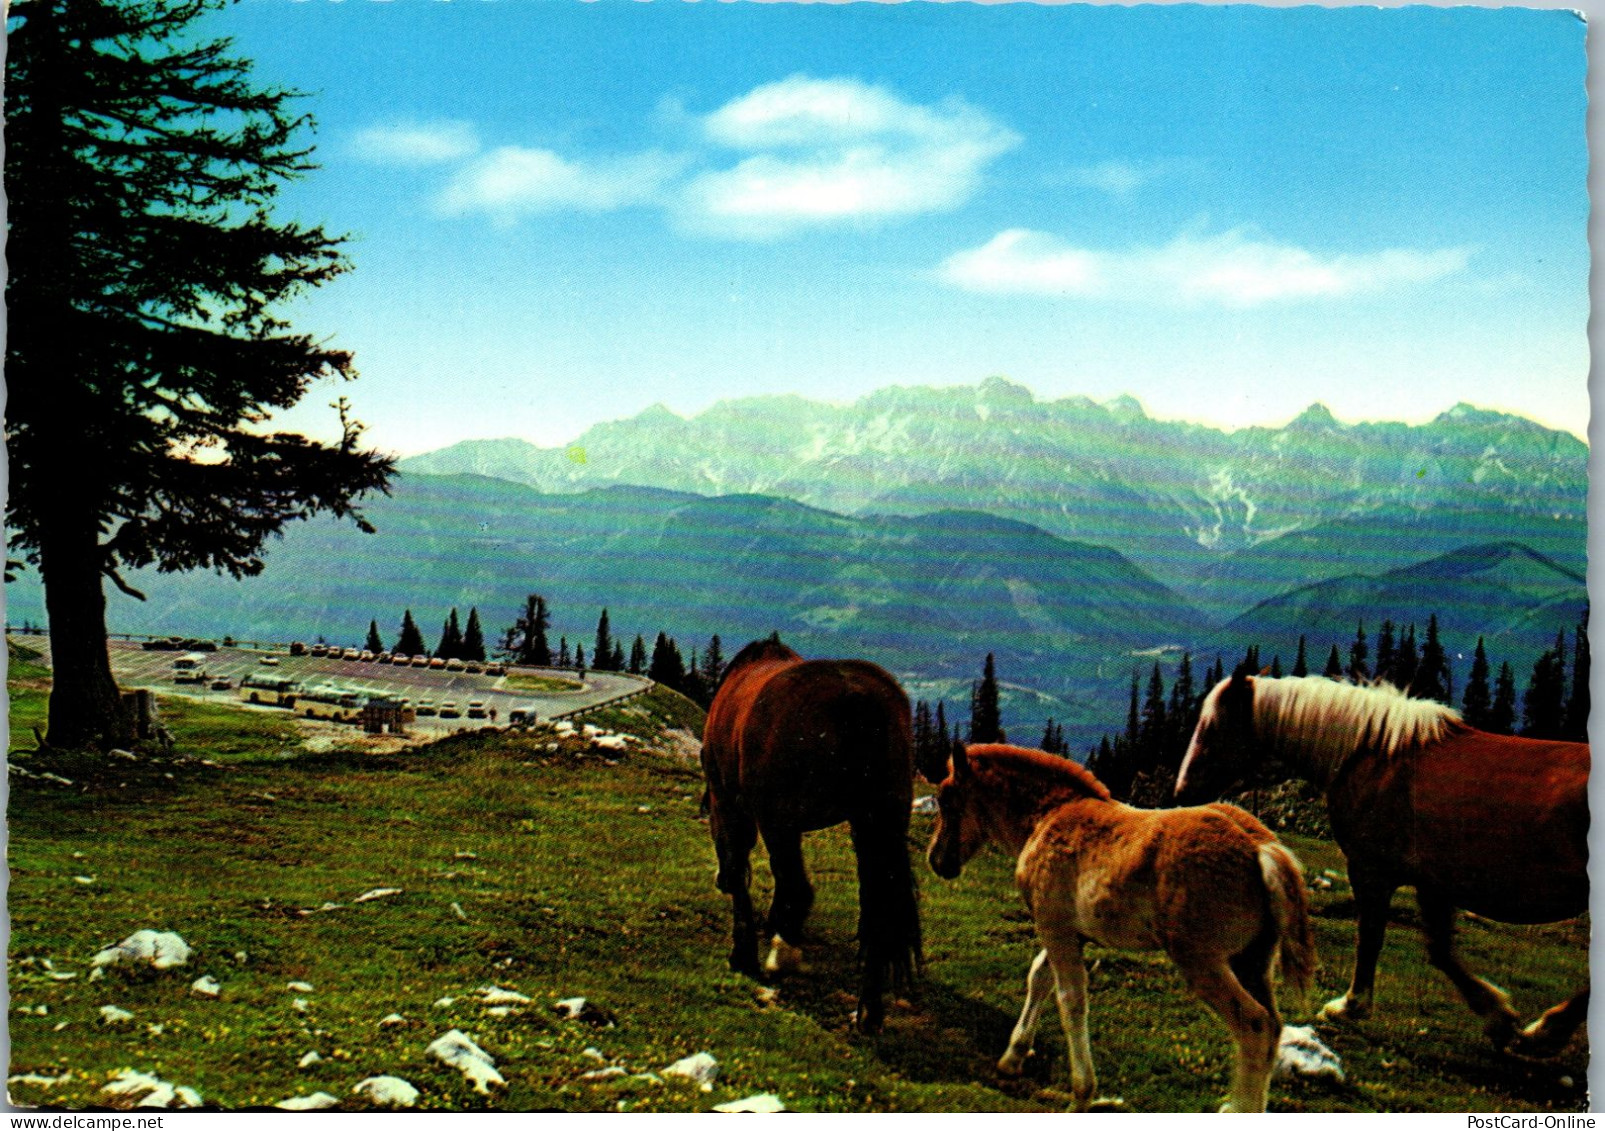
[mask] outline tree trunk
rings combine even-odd
[[[102,554],[95,529],[75,530],[71,521],[51,523],[50,533],[39,540],[40,565],[50,629],[52,688],[49,704],[47,740],[51,746],[66,748],[98,747],[103,750],[134,743],[134,722],[124,707],[110,665],[100,562]]]

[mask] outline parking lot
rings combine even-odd
[[[540,719],[573,713],[649,689],[653,685],[643,677],[619,673],[576,672],[568,669],[508,668],[506,674],[474,673],[308,654],[292,655],[288,649],[221,648],[203,652],[147,650],[135,641],[111,640],[110,648],[114,672],[120,685],[260,710],[280,710],[284,708],[250,707],[239,698],[239,681],[248,675],[291,679],[306,690],[325,685],[353,692],[360,697],[407,698],[413,707],[434,713],[418,715],[413,730],[442,732],[489,725],[506,725],[514,708],[535,712]],[[206,675],[201,682],[175,682],[175,661],[194,655]],[[533,690],[514,687],[520,679],[535,677],[582,685],[573,690]],[[25,643],[49,657],[49,636],[29,636]],[[486,718],[467,718],[469,704],[483,703]],[[228,688],[214,688],[213,683],[226,679]]]

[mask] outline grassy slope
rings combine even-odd
[[[784,982],[773,1005],[724,967],[728,907],[712,886],[712,852],[697,810],[701,784],[694,762],[660,753],[635,753],[614,764],[543,736],[465,735],[406,755],[300,754],[277,718],[169,702],[164,710],[182,745],[219,763],[216,767],[123,763],[86,790],[13,777],[11,799],[11,1073],[74,1074],[55,1088],[13,1084],[15,1101],[79,1107],[101,1102],[97,1088],[119,1067],[152,1071],[232,1108],[323,1090],[344,1098],[362,1077],[390,1072],[414,1082],[430,1109],[694,1110],[755,1092],[775,1091],[795,1110],[1045,1110],[1064,1106],[1062,1040],[1050,1015],[1028,1078],[1002,1082],[992,1070],[1018,1007],[1032,936],[1000,856],[983,856],[954,884],[922,872],[929,971],[917,1003],[894,1007],[887,1035],[868,1042],[848,1030],[854,917],[851,851],[841,830],[811,836],[808,851],[819,892],[809,973]],[[1356,1028],[1321,1030],[1349,1071],[1349,1086],[1277,1083],[1271,1105],[1280,1110],[1583,1110],[1587,1049],[1579,1040],[1559,1062],[1538,1066],[1493,1056],[1447,984],[1427,968],[1413,930],[1396,928],[1384,955],[1379,1018]],[[1092,950],[1093,1040],[1103,1091],[1144,1110],[1208,1110],[1223,1094],[1229,1051],[1220,1026],[1187,996],[1163,958]],[[1586,924],[1524,929],[1469,922],[1461,932],[1468,961],[1508,986],[1525,1011],[1552,1003],[1586,975]],[[177,930],[197,951],[189,967],[156,980],[85,982],[89,956],[141,927]],[[1352,926],[1341,885],[1316,897],[1323,970],[1309,1004],[1285,1003],[1291,1023],[1341,987]],[[644,1081],[577,1083],[580,1073],[600,1066],[587,1047],[634,1072],[655,1071],[689,1053],[712,1051],[722,1067],[714,1092]],[[495,1057],[509,1087],[485,1099],[423,1050],[452,1026],[468,1032]],[[699,725],[695,707],[657,692],[598,721],[665,743],[667,728]],[[611,1030],[555,1018],[549,1003],[582,994],[618,1018]],[[487,1014],[472,992],[490,983],[521,990],[534,1002],[503,1019]],[[12,667],[15,730],[40,709],[38,674]],[[1342,864],[1328,844],[1294,841],[1312,871]],[[220,1000],[191,996],[188,984],[202,973],[223,983]],[[110,1029],[97,1016],[104,1003],[131,1010],[134,1021]],[[381,885],[402,894],[355,905],[355,895]],[[296,1061],[313,1049],[325,1059],[302,1071]],[[78,978],[51,980],[42,960]],[[916,817],[914,835],[924,841],[930,818]],[[342,909],[301,916],[331,901]],[[406,1024],[379,1027],[395,1011]]]

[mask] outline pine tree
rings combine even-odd
[[[643,637],[638,634],[632,646],[627,669],[630,674],[643,675],[647,669],[647,656]]]
[[[1338,646],[1333,644],[1323,675],[1333,680],[1342,681],[1345,675],[1343,665]]]
[[[444,623],[440,639],[433,656],[445,659],[460,659],[463,639],[458,617],[457,609],[453,608]]]
[[[412,656],[426,654],[426,647],[421,633],[409,609],[404,612],[404,616],[396,646],[393,650],[396,654]]]
[[[461,651],[462,658],[471,661],[485,661],[487,656],[482,627],[476,607],[471,607],[462,640]]]
[[[1413,687],[1419,665],[1419,658],[1415,635],[1415,625],[1411,624],[1404,631],[1397,648],[1394,669],[1394,685],[1407,691]]]
[[[937,704],[934,724],[935,730],[934,740],[938,745],[944,764],[948,757],[947,753],[952,747],[957,738],[956,734],[951,734],[945,715],[945,701],[939,700]]]
[[[698,668],[700,678],[705,688],[710,702],[722,679],[725,665],[719,634],[713,634]]]
[[[575,647],[574,660],[574,667],[582,677],[586,670],[586,661],[584,649],[582,644],[577,643]]]
[[[1304,677],[1308,675],[1308,667],[1306,649],[1306,636],[1300,635],[1296,659],[1290,674],[1295,677]]]
[[[1401,687],[1395,677],[1395,669],[1397,658],[1395,639],[1395,624],[1389,619],[1384,619],[1378,633],[1374,673],[1377,679],[1387,681]]]
[[[1529,737],[1544,739],[1559,739],[1563,733],[1566,690],[1565,655],[1566,649],[1565,632],[1560,632],[1552,648],[1541,655],[1535,663],[1529,685],[1523,696],[1523,721],[1521,733]]]
[[[626,662],[622,642],[615,638],[612,656],[610,662],[610,670],[615,671],[624,671]]]
[[[16,0],[8,5],[4,142],[8,230],[6,419],[9,483],[5,520],[12,557],[39,570],[50,624],[53,678],[47,717],[48,742],[57,748],[122,747],[136,737],[108,659],[105,584],[140,599],[121,572],[151,566],[163,572],[209,570],[240,578],[261,573],[263,547],[290,522],[328,512],[372,533],[356,502],[388,487],[394,459],[361,447],[362,427],[342,397],[335,402],[339,439],[329,444],[263,426],[298,402],[316,380],[354,377],[352,357],[286,322],[284,305],[347,270],[340,238],[291,220],[276,224],[270,210],[279,187],[311,171],[308,117],[295,108],[293,91],[253,86],[250,64],[196,25],[211,6],[198,0]]]
[[[995,671],[993,654],[987,653],[982,679],[973,686],[971,708],[970,743],[993,743],[1005,741],[1000,719],[998,689]]]
[[[648,678],[673,690],[679,691],[685,684],[685,667],[683,658],[672,638],[668,637],[666,633],[659,632],[654,648],[650,666],[647,673]]]
[[[1369,678],[1370,670],[1367,663],[1369,652],[1362,621],[1358,625],[1355,638],[1349,649],[1349,658],[1346,673],[1352,682],[1361,683]]]
[[[693,647],[685,669],[685,676],[681,691],[688,698],[706,709],[711,703],[711,693],[702,677],[701,662],[698,656],[697,650]]]
[[[1139,750],[1138,765],[1141,770],[1152,770],[1161,764],[1167,744],[1167,722],[1164,683],[1158,662],[1153,665],[1148,683],[1140,717],[1138,743]]]
[[[1284,674],[1282,668],[1279,654],[1274,654],[1268,673],[1271,678],[1281,678]]]
[[[1129,750],[1134,753],[1139,747],[1141,728],[1141,714],[1139,704],[1140,675],[1134,669],[1131,680],[1128,709],[1124,739]]]
[[[1435,613],[1430,616],[1414,678],[1411,684],[1411,694],[1422,699],[1429,699],[1447,704],[1452,702],[1453,679],[1446,653],[1440,641],[1437,618]]]
[[[544,597],[537,594],[528,594],[522,615],[504,633],[501,650],[513,663],[528,666],[551,667],[553,659],[547,639],[547,630],[550,625],[550,614]]]
[[[1047,720],[1042,738],[1039,744],[1040,749],[1049,753],[1057,753],[1054,719],[1050,716]]]
[[[1490,732],[1502,734],[1513,734],[1515,729],[1516,696],[1514,675],[1509,662],[1503,662],[1495,682],[1492,703],[1490,708],[1487,728]]]
[[[572,667],[572,659],[565,636],[560,636],[560,646],[556,662],[557,667],[565,669]]]
[[[934,748],[934,727],[932,713],[929,703],[923,700],[918,700],[913,711],[911,734],[915,767],[924,776],[940,780]]]
[[[1489,685],[1489,667],[1483,638],[1479,636],[1476,647],[1472,666],[1464,693],[1462,705],[1463,719],[1468,725],[1478,729],[1491,730],[1491,693]]]
[[[376,654],[384,651],[382,640],[379,633],[376,620],[371,620],[364,647],[368,651]]]
[[[1562,736],[1571,741],[1588,742],[1588,725],[1591,703],[1589,684],[1591,671],[1590,649],[1587,632],[1589,610],[1586,604],[1574,634],[1574,644],[1571,691],[1567,701]]]
[[[597,670],[606,671],[613,653],[613,646],[609,623],[608,610],[604,607],[601,612],[597,626],[595,642],[592,654],[593,664]]]

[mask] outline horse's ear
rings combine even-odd
[[[953,745],[952,758],[952,777],[955,782],[967,781],[970,776],[970,766],[968,758],[966,745],[961,741],[956,740]]]

